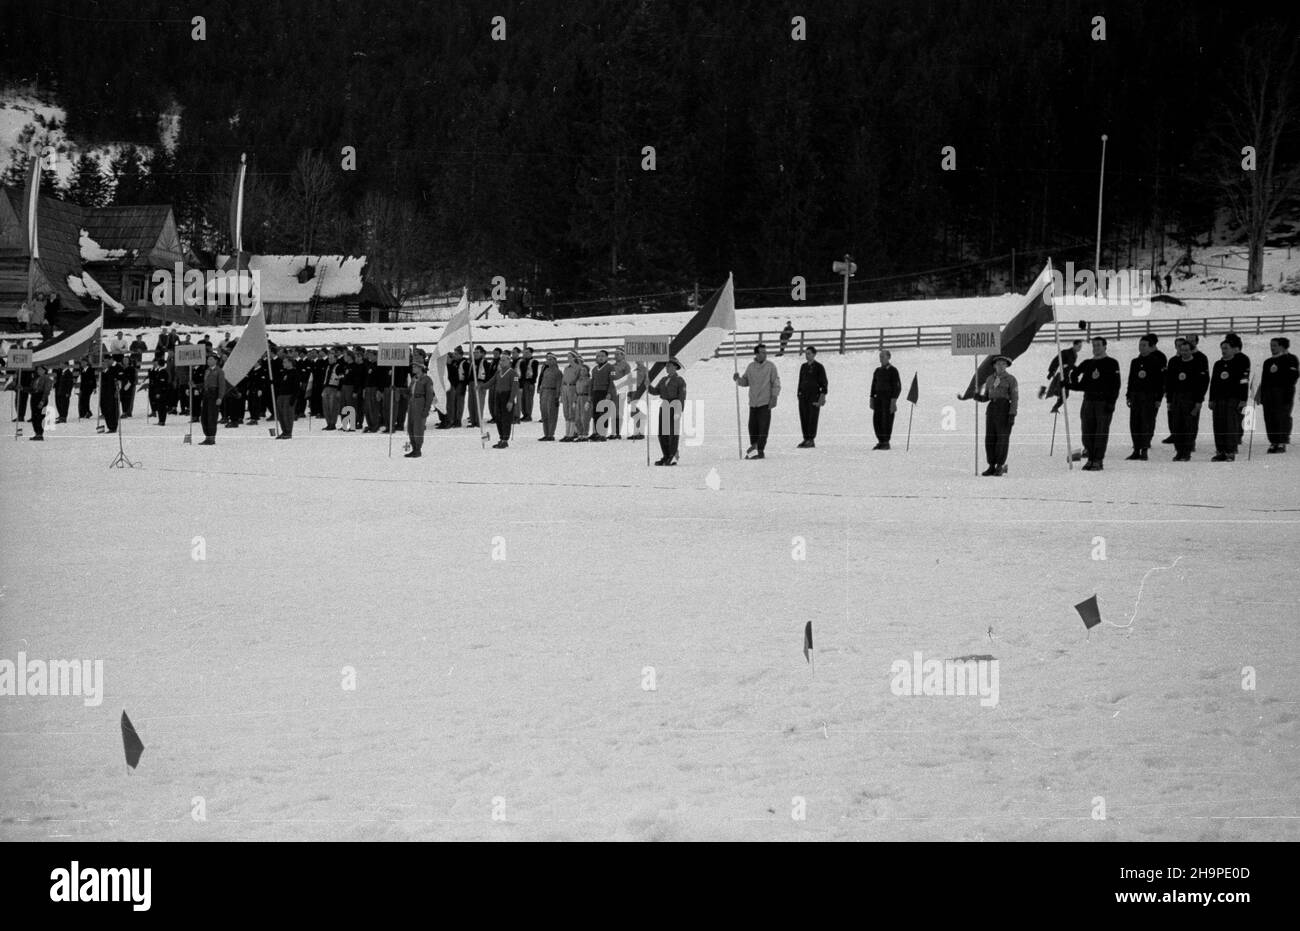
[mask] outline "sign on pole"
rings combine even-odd
[[[624,344],[624,350],[629,362],[651,365],[668,361],[670,357],[671,336],[645,336],[639,337],[626,338]]]
[[[951,325],[951,354],[955,356],[962,355],[988,355],[1000,352],[1001,346],[1001,327],[996,324],[974,324],[970,325]]]
[[[34,351],[26,349],[11,349],[7,358],[7,367],[14,370],[29,370],[33,368],[33,357]]]
[[[178,345],[174,348],[175,356],[175,365],[183,367],[192,367],[198,365],[204,365],[206,361],[207,349],[202,345]]]
[[[392,343],[380,342],[378,346],[378,366],[400,367],[409,364],[410,354],[410,343]]]
[[[833,264],[833,270],[835,274],[846,275],[850,277],[855,276],[857,269],[856,263],[851,261],[845,262],[836,260]]]

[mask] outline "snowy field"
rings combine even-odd
[[[430,431],[423,460],[388,459],[386,436],[296,431],[292,442],[271,442],[263,428],[221,430],[216,448],[181,445],[186,422],[123,421],[126,447],[139,469],[108,470],[118,444],[86,424],[61,425],[45,444],[0,440],[5,545],[0,550],[0,658],[103,660],[103,703],[89,708],[80,697],[0,697],[0,839],[194,839],[1300,840],[1300,643],[1295,599],[1300,515],[1300,450],[1268,457],[1261,422],[1252,460],[1213,465],[1208,410],[1193,463],[1171,463],[1171,447],[1155,445],[1150,463],[1128,462],[1127,412],[1119,402],[1105,472],[1067,471],[1062,421],[1051,458],[1049,403],[1034,398],[1052,350],[1041,343],[1013,366],[1023,397],[1006,478],[977,478],[971,403],[955,401],[973,365],[938,348],[895,354],[905,387],[919,369],[921,395],[906,452],[908,405],[901,403],[892,452],[875,452],[864,394],[875,355],[823,356],[832,385],[816,450],[797,450],[796,357],[777,360],[785,386],[765,462],[738,462],[730,362],[692,365],[685,373],[703,432],[676,469],[646,468],[643,444],[538,444],[535,422],[505,451],[483,450],[473,430]],[[987,655],[999,661],[998,703],[985,707],[977,696],[895,696],[890,666],[919,652],[928,660]],[[125,768],[118,725],[126,709],[147,746],[137,771]],[[1087,635],[1073,605],[1096,593],[1105,622]],[[803,625],[813,621],[815,669],[801,655]],[[1136,343],[1111,344],[1125,371]],[[1267,342],[1246,340],[1257,370]]]

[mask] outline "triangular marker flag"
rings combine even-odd
[[[806,661],[810,661],[810,654],[813,648],[812,624],[809,620],[805,626],[803,647],[803,651]]]
[[[1081,616],[1086,628],[1090,630],[1092,627],[1097,626],[1101,623],[1101,617],[1096,594],[1074,606]]]
[[[121,728],[125,754],[127,765],[133,769],[137,766],[142,753],[145,748],[142,742],[124,710],[121,717]]]
[[[907,401],[913,404],[916,404],[919,398],[919,389],[917,375],[915,372],[906,399]]]

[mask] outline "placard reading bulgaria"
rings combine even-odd
[[[398,367],[408,365],[411,347],[406,343],[390,343],[380,342],[378,346],[378,364],[382,366]]]
[[[952,325],[951,355],[988,355],[1000,352],[1001,346],[1001,328],[995,324],[975,324],[971,325]]]
[[[671,336],[648,336],[625,339],[624,351],[629,361],[633,363],[652,364],[663,362],[667,362],[670,357]]]
[[[205,364],[207,351],[205,346],[199,345],[176,345],[175,350],[175,364],[182,367],[189,367]]]
[[[7,368],[15,370],[30,370],[33,366],[33,350],[17,349],[11,349],[7,357]]]

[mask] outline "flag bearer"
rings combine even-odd
[[[1000,476],[1006,474],[1010,437],[1018,411],[1018,381],[1007,370],[1011,363],[1011,359],[1003,354],[993,358],[994,374],[989,377],[975,396],[976,402],[987,401],[985,446],[988,468],[983,472],[982,476]]]
[[[779,375],[774,363],[767,359],[765,344],[759,343],[754,348],[754,359],[747,367],[743,375],[733,373],[733,379],[738,385],[749,388],[749,412],[748,429],[750,445],[745,455],[745,459],[764,459],[766,444],[770,428],[771,411],[776,407],[781,387]]]
[[[666,365],[667,374],[657,385],[648,385],[649,393],[660,398],[659,427],[659,440],[663,456],[654,464],[660,466],[673,466],[677,464],[683,411],[687,398],[686,383],[679,373],[681,365],[676,358],[671,358]]]

